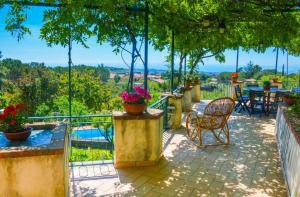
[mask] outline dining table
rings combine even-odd
[[[244,91],[248,93],[249,95],[250,91],[253,91],[258,92],[265,93],[266,96],[265,97],[263,100],[264,103],[263,108],[263,112],[267,115],[269,115],[270,111],[270,102],[271,94],[276,94],[283,95],[288,94],[292,91],[283,88],[271,87],[270,90],[265,90],[264,87],[260,86],[250,86],[248,87],[244,87]]]
[[[255,91],[262,92],[275,93],[279,92],[280,93],[288,93],[292,91],[286,89],[280,88],[275,88],[271,87],[270,90],[264,90],[264,88],[260,86],[251,86],[249,87],[244,87],[244,91]]]

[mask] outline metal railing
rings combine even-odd
[[[200,83],[201,89],[201,94],[200,92],[201,98],[201,100],[211,100],[216,99],[222,97],[230,96],[230,81],[225,81],[209,82],[203,81]]]
[[[155,109],[159,109],[163,110],[163,127],[164,131],[168,130],[170,127],[169,128],[169,123],[171,116],[170,118],[171,114],[168,111],[168,96],[164,96],[157,101],[148,107],[151,108]]]
[[[297,80],[285,78],[281,81],[282,83],[282,88],[289,90],[293,90],[291,89],[295,88],[299,86],[299,81]],[[264,82],[264,80],[257,80],[257,81],[250,83],[252,82],[245,82],[244,85],[247,86],[249,84],[261,86],[263,86]]]
[[[111,161],[113,160],[114,144],[114,131],[112,118],[112,114],[96,114],[94,115],[64,116],[56,116],[34,117],[29,117],[29,121],[32,123],[41,122],[47,123],[52,122],[65,122],[68,126],[68,131],[70,142],[70,149],[69,162],[80,162],[95,161],[99,162]]]

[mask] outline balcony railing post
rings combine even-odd
[[[164,120],[163,122],[164,124],[164,129],[165,131],[168,127],[168,96],[165,100],[164,105],[164,118],[163,116]]]

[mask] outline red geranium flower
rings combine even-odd
[[[10,105],[4,109],[3,113],[1,114],[0,115],[0,130],[6,132],[13,132],[18,129],[24,128],[24,126],[27,120],[27,115],[24,111],[24,107],[26,107],[22,104],[17,104],[16,106],[12,105]]]
[[[2,113],[4,114],[0,114],[0,120],[4,120],[6,118],[6,114]]]
[[[238,77],[238,73],[236,72],[234,72],[230,74],[232,75],[230,76],[234,77]]]
[[[12,105],[9,106],[4,109],[4,114],[7,114],[13,112],[11,111],[15,111],[15,107]]]

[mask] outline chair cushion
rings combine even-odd
[[[250,100],[249,96],[245,95],[240,96],[243,98],[241,99],[242,98],[238,98],[239,101],[243,101],[241,100],[244,99],[242,100],[246,102]]]
[[[242,95],[243,100],[246,101],[244,100],[249,100],[250,99],[248,95]]]
[[[207,129],[217,129],[221,127],[223,119],[226,117],[224,116],[216,116],[204,115],[200,115],[202,116],[198,116],[197,121],[198,119],[198,125],[200,128]]]

